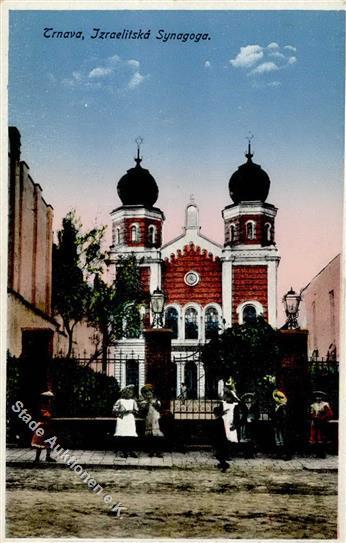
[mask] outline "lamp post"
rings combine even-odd
[[[172,375],[171,352],[171,342],[172,330],[163,327],[163,315],[165,299],[164,293],[158,288],[151,294],[151,309],[153,316],[151,328],[144,330],[145,348],[145,382],[151,384],[154,388],[156,396],[160,399],[163,410],[170,410],[171,391],[173,380]]]
[[[152,328],[163,328],[163,320],[164,300],[164,294],[158,287],[153,293],[151,297],[151,307],[153,314],[153,319]]]
[[[298,329],[299,327],[297,318],[299,313],[299,305],[301,300],[301,296],[294,291],[291,286],[291,288],[284,296],[282,301],[283,301],[285,307],[285,311],[287,319],[286,323],[285,328],[290,329]]]

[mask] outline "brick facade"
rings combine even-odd
[[[173,303],[177,303],[183,305],[189,302],[196,302],[203,306],[209,303],[222,303],[222,272],[220,259],[215,257],[210,253],[193,244],[185,246],[183,251],[178,250],[176,255],[172,255],[170,259],[166,259],[163,269],[163,289],[167,297],[166,304]],[[187,285],[184,281],[185,274],[192,270],[196,272],[200,275],[200,280],[198,284],[192,287]]]
[[[116,230],[120,227],[120,243],[130,247],[160,248],[162,242],[162,223],[160,220],[142,217],[135,217],[131,218],[125,218],[119,221],[113,222],[113,245],[117,246],[117,235]],[[132,241],[131,228],[134,225],[138,225],[139,229],[139,235],[137,241]],[[150,240],[149,227],[152,225],[156,227],[155,241],[153,244]]]
[[[251,245],[259,244],[262,246],[267,246],[273,244],[275,240],[274,223],[273,218],[265,215],[251,214],[247,215],[240,215],[232,219],[225,221],[225,245],[231,244],[232,246],[240,244]],[[255,239],[248,239],[246,229],[246,223],[252,220],[255,224]],[[270,234],[270,240],[267,239],[267,233],[265,227],[265,223],[269,223],[271,227]],[[230,231],[231,225],[235,225],[235,238],[232,242]]]
[[[149,293],[150,291],[150,267],[146,266],[144,267],[140,267],[139,273],[140,271],[140,279],[143,289],[146,293]]]
[[[238,315],[236,310],[239,305],[247,301],[254,300],[260,302],[264,309],[264,318],[267,319],[268,302],[268,290],[267,265],[245,265],[238,265],[233,266],[232,283],[233,300],[232,309],[232,318],[233,322],[238,322]]]

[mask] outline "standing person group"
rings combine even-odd
[[[230,467],[227,461],[231,459],[238,443],[240,445],[246,458],[254,457],[255,453],[255,443],[256,425],[259,415],[254,393],[246,393],[239,399],[236,393],[233,382],[229,381],[225,384],[223,399],[220,403],[214,410],[215,421],[214,424],[214,441],[215,455],[219,463],[217,467],[224,472]]]
[[[113,412],[116,416],[116,426],[114,435],[117,455],[124,457],[137,457],[137,453],[134,451],[136,440],[138,437],[136,426],[136,414],[144,419],[144,434],[149,450],[149,455],[154,456],[163,457],[160,451],[161,445],[160,441],[164,436],[160,428],[161,404],[159,400],[154,397],[152,384],[145,384],[141,390],[141,395],[137,402],[135,398],[135,389],[134,385],[130,385],[121,390],[120,397],[113,406]]]
[[[235,443],[239,445],[246,458],[254,458],[256,450],[256,438],[257,422],[260,416],[254,393],[246,393],[239,399],[233,386],[227,386],[226,382],[223,399],[214,410],[214,443],[215,455],[219,463],[217,467],[224,472],[230,467],[228,461],[232,458],[235,448]],[[286,460],[291,459],[291,438],[293,421],[289,411],[287,395],[281,390],[276,389],[272,392],[273,406],[271,417],[272,433],[277,457]],[[318,391],[313,393],[313,402],[310,407],[310,430],[309,441],[317,457],[324,458],[326,454],[327,432],[328,423],[334,415],[324,392]]]

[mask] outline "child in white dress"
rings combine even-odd
[[[138,437],[136,429],[136,424],[135,415],[138,411],[137,401],[134,398],[134,386],[130,385],[121,390],[120,397],[113,406],[113,413],[116,417],[116,426],[114,436],[116,439],[120,455],[124,457],[130,456],[133,457],[138,457],[132,450],[127,450],[133,439]]]

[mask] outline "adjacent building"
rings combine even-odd
[[[301,327],[309,330],[308,343],[309,356],[317,359],[334,360],[338,360],[340,343],[339,338],[340,330],[339,326],[340,320],[341,262],[341,255],[339,254],[326,265],[301,291],[302,299],[300,313],[300,320]]]
[[[52,356],[64,356],[67,351],[67,337],[63,330],[63,325],[59,318],[53,318],[52,309],[52,259],[53,237],[53,207],[44,200],[42,187],[31,178],[29,166],[21,158],[21,135],[16,127],[9,127],[9,156],[8,165],[9,169],[8,188],[8,262],[7,349],[11,356],[24,357],[36,364]],[[96,331],[82,322],[77,325],[75,330],[73,354],[78,357],[87,357],[95,351],[99,340]]]
[[[56,321],[52,317],[51,299],[52,277],[52,231],[53,209],[43,198],[41,186],[33,181],[30,175],[29,166],[20,158],[21,138],[18,129],[10,126],[9,132],[8,235],[8,349],[11,355],[31,357],[46,357],[52,355],[54,335],[58,328]]]

